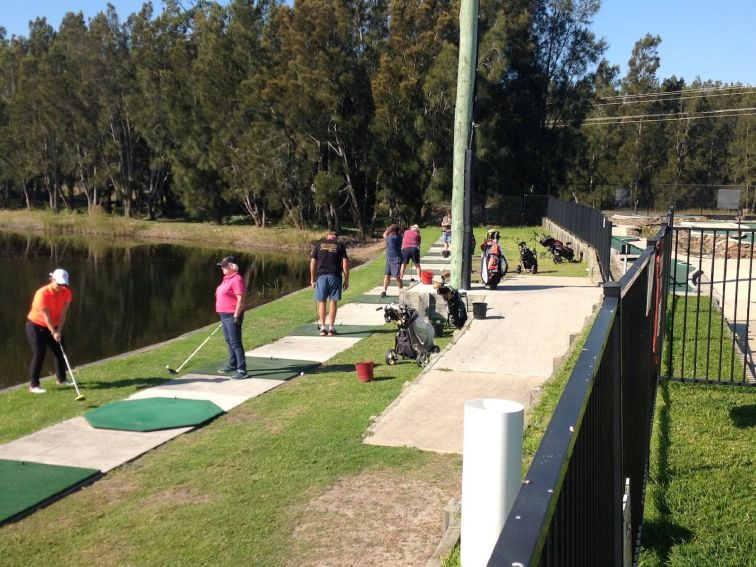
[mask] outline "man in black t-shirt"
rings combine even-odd
[[[335,231],[330,231],[326,239],[314,245],[310,255],[310,266],[311,284],[315,291],[315,298],[318,303],[319,332],[321,336],[331,336],[335,334],[334,326],[337,310],[337,303],[341,298],[341,291],[348,289],[349,269],[349,262],[345,246],[337,240]],[[328,312],[329,326],[325,327],[326,300],[330,300],[330,306]]]

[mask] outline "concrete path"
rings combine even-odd
[[[528,407],[532,404],[535,390],[552,375],[555,360],[567,354],[572,337],[582,330],[602,297],[602,291],[586,278],[564,278],[523,275],[508,277],[494,292],[475,284],[470,292],[484,298],[488,305],[487,318],[473,321],[440,356],[428,371],[406,388],[402,394],[374,423],[365,442],[376,445],[413,447],[445,453],[462,453],[464,403],[469,399],[486,398],[500,398],[518,401]]]

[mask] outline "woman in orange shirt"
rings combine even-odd
[[[29,389],[31,393],[40,394],[46,391],[40,385],[40,375],[46,351],[49,346],[55,357],[55,367],[59,385],[70,385],[65,376],[65,363],[61,347],[62,341],[62,331],[68,309],[72,299],[72,293],[69,287],[69,274],[64,270],[59,268],[50,274],[50,283],[36,290],[26,324],[26,336],[32,350],[32,360],[30,366],[30,373],[31,377]]]

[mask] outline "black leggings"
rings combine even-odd
[[[40,376],[45,356],[46,349],[49,347],[55,356],[55,367],[57,376],[59,381],[65,381],[65,363],[61,346],[53,337],[52,334],[46,326],[41,326],[27,320],[25,330],[27,339],[32,351],[32,360],[30,366],[30,387],[38,387],[40,384]]]

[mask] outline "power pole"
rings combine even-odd
[[[466,163],[471,165],[472,159],[466,159],[466,151],[471,148],[473,97],[477,62],[478,0],[462,0],[460,8],[460,37],[456,105],[455,112],[452,203],[451,285],[456,288],[470,287],[470,265],[471,207],[464,204],[471,203],[471,194],[465,200],[466,184],[468,193],[471,189],[471,183],[465,183],[466,177],[472,175],[471,171],[466,171]],[[467,265],[467,273],[463,270]]]

